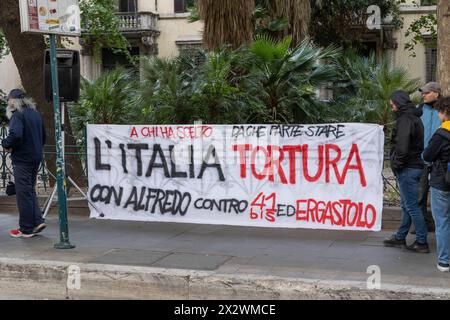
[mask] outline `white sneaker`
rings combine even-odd
[[[450,266],[449,264],[439,263],[437,265],[437,269],[442,272],[450,272]]]

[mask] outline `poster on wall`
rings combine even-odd
[[[375,124],[343,123],[337,124],[301,125],[87,125],[87,166],[88,170],[90,210],[92,218],[143,221],[155,221],[269,227],[375,231],[381,230],[383,191],[382,175],[384,139],[383,127]]]
[[[80,36],[81,32],[80,23],[80,11],[78,3],[78,0],[20,0],[20,8],[21,28],[22,32],[40,33],[47,34],[55,34],[67,36]]]

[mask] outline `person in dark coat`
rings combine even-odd
[[[442,122],[441,127],[435,132],[423,154],[424,160],[432,163],[430,178],[431,196],[431,204],[432,212],[436,227],[436,235],[438,260],[437,269],[443,272],[449,272],[450,268],[449,262],[450,260],[450,184],[447,183],[445,178],[450,160],[450,97],[444,97],[436,102],[435,107],[438,112],[439,117]]]
[[[40,209],[38,203],[35,189],[38,171],[41,162],[43,157],[43,148],[46,138],[45,130],[41,116],[36,110],[35,105],[32,99],[26,97],[23,91],[19,89],[13,89],[8,96],[8,104],[6,112],[8,118],[10,119],[8,136],[2,142],[2,146],[6,151],[11,152],[11,156],[13,168],[16,193],[16,199],[19,212],[19,228],[10,230],[10,236],[16,238],[29,238],[42,231],[46,226]]]
[[[419,184],[424,164],[422,159],[422,155],[424,142],[424,130],[422,122],[420,118],[422,114],[421,108],[416,108],[411,101],[407,92],[399,90],[394,92],[391,96],[390,103],[395,114],[396,120],[395,126],[392,133],[390,157],[391,167],[397,180],[400,191],[400,196],[402,211],[402,217],[401,224],[397,232],[390,237],[384,240],[384,246],[404,246],[408,249],[415,252],[428,253],[429,251],[427,240],[427,228],[424,217],[418,203],[419,193]],[[406,245],[406,240],[411,224],[414,225],[416,232],[416,240],[410,245]]]

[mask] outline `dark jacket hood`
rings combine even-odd
[[[422,116],[422,112],[421,108],[416,108],[416,107],[412,102],[407,92],[400,90],[398,90],[393,93],[390,98],[395,105],[397,106],[398,110],[398,112],[396,112],[396,115],[399,116],[403,114],[410,114],[418,117]]]

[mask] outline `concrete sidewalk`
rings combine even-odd
[[[9,237],[8,230],[17,226],[18,219],[16,214],[0,214],[0,290],[2,297],[57,298],[194,299],[373,299],[381,298],[420,299],[450,299],[450,273],[441,273],[436,268],[436,260],[434,234],[430,234],[429,241],[432,254],[418,254],[399,249],[382,247],[382,241],[390,232],[359,232],[293,229],[280,229],[146,222],[108,221],[91,220],[81,216],[71,216],[69,225],[71,242],[77,245],[73,250],[57,250],[52,247],[59,240],[57,218],[52,215],[47,219],[48,227],[42,235],[29,239],[14,239]],[[68,268],[71,264],[80,267],[81,289],[67,289]],[[375,266],[381,270],[381,289],[367,289],[368,266]]]

